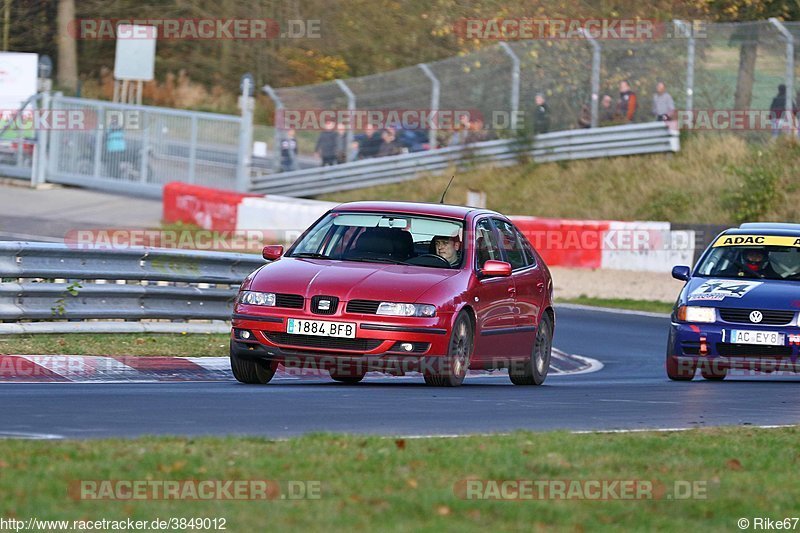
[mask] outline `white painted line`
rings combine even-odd
[[[671,314],[640,311],[605,307],[566,303],[561,303],[555,302],[556,311],[561,308],[609,313],[641,316],[657,318],[669,318]]]
[[[38,440],[57,440],[64,439],[64,436],[55,434],[39,433],[17,432],[0,432],[0,439],[15,439]]]
[[[737,425],[712,425],[693,427],[671,428],[647,428],[625,429],[599,430],[581,430],[571,431],[572,434],[591,434],[596,433],[600,434],[627,433],[658,432],[680,432],[691,431],[700,429],[723,428],[746,428],[769,429],[773,429],[794,428],[799,426],[798,424],[776,425],[759,425],[739,424]]]

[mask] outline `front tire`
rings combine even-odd
[[[668,353],[666,357],[666,371],[669,379],[675,381],[691,381],[695,375],[696,367],[696,362],[679,362],[677,357]]]
[[[330,377],[335,381],[347,384],[355,384],[361,382],[364,378],[366,374],[354,374],[340,373],[330,369]]]
[[[548,314],[545,314],[540,322],[536,335],[536,339],[532,348],[530,357],[520,369],[518,364],[512,364],[509,370],[509,378],[514,385],[542,385],[546,379],[549,369],[551,356],[552,346],[553,329],[552,320]]]
[[[230,358],[232,372],[236,380],[242,383],[249,384],[268,384],[274,376],[277,369],[277,363],[252,360],[242,358],[237,355],[231,349]]]
[[[436,362],[438,368],[425,370],[423,375],[426,384],[431,386],[448,387],[460,386],[465,378],[467,373],[474,346],[474,330],[470,319],[467,313],[463,311],[458,316],[452,331],[448,348],[448,356],[439,358]],[[440,367],[444,363],[444,368]]]

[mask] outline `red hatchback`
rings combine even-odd
[[[434,204],[387,202],[359,202],[339,205],[318,220],[284,254],[282,246],[266,246],[263,257],[271,261],[245,278],[236,300],[233,315],[230,358],[233,374],[241,383],[269,383],[278,366],[324,369],[337,381],[356,383],[372,370],[398,375],[411,371],[422,373],[428,385],[459,386],[469,369],[508,368],[512,383],[522,385],[542,385],[549,367],[555,317],[552,305],[552,281],[549,269],[521,232],[505,216],[489,210]]]

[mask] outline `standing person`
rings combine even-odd
[[[298,151],[297,142],[295,136],[295,129],[292,128],[288,130],[286,137],[281,140],[281,171],[283,172],[297,170],[297,161]]]
[[[337,154],[340,144],[339,135],[335,128],[335,124],[333,120],[327,119],[324,124],[324,129],[320,134],[317,141],[315,149],[315,153],[321,158],[322,166],[331,165],[335,165],[337,161]]]
[[[655,116],[655,121],[672,121],[676,118],[675,113],[675,107],[673,99],[667,91],[663,82],[658,82],[656,88],[656,92],[653,96],[653,106],[652,111]]]
[[[126,157],[126,142],[122,126],[119,124],[117,116],[112,116],[108,129],[105,135],[105,158],[106,172],[109,177],[120,177],[120,168]]]
[[[543,94],[539,93],[535,95],[535,102],[536,106],[534,112],[534,133],[537,134],[547,133],[550,128],[550,123],[549,108],[547,105]]]
[[[780,133],[782,123],[786,118],[787,104],[786,85],[781,83],[778,87],[778,94],[773,99],[770,106],[770,117],[772,124],[772,136],[777,138]]]
[[[339,136],[338,139],[339,142],[337,147],[336,158],[337,163],[340,164],[347,162],[347,154],[348,150],[347,141],[347,129],[345,125],[341,122],[336,124],[336,129]]]
[[[626,80],[620,81],[619,88],[620,92],[617,111],[619,118],[624,122],[633,122],[637,108],[637,98],[635,92],[631,90],[629,82]]]
[[[615,110],[613,106],[613,100],[611,96],[607,94],[602,97],[600,106],[599,111],[599,115],[598,119],[600,124],[609,124],[615,122]]]

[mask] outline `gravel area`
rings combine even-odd
[[[672,278],[670,273],[639,272],[612,270],[598,270],[557,267],[550,267],[555,287],[555,298],[576,298],[582,296],[598,298],[617,298],[674,302],[683,284],[679,281]]]

